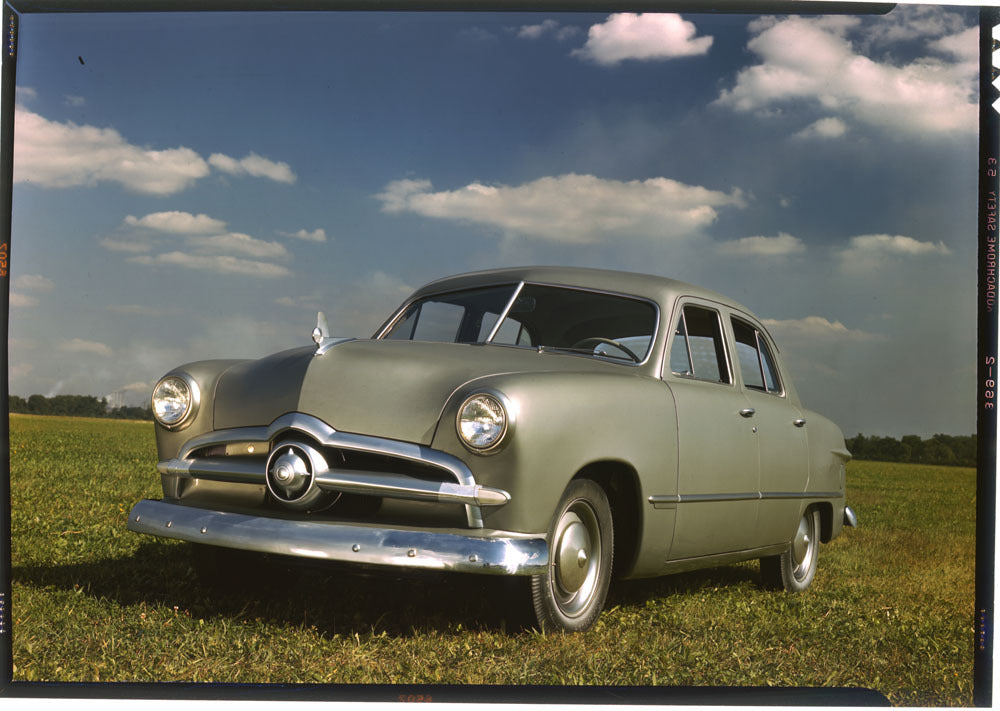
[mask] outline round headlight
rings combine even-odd
[[[457,420],[457,430],[460,437],[465,444],[477,451],[485,451],[499,444],[508,429],[507,412],[499,399],[489,394],[480,393],[469,397],[459,409]]]
[[[192,379],[176,375],[164,377],[155,387],[152,396],[152,408],[155,419],[161,424],[169,428],[176,428],[192,418],[199,401],[199,393],[197,384]]]

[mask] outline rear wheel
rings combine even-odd
[[[531,577],[531,595],[536,621],[542,630],[583,631],[595,622],[603,607],[609,587],[613,553],[613,528],[610,506],[604,492],[598,484],[590,480],[580,479],[570,483],[559,505],[549,533],[549,564],[547,573]]]
[[[795,534],[787,550],[782,554],[760,559],[762,583],[768,587],[795,592],[803,591],[809,587],[816,573],[820,538],[820,515],[818,509],[809,509],[801,518]]]

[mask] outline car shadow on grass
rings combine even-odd
[[[196,573],[200,559],[193,555],[193,546],[143,542],[132,556],[65,565],[13,566],[12,578],[15,583],[40,589],[51,588],[76,591],[126,607],[175,608],[201,619],[260,620],[279,625],[308,626],[325,636],[360,633],[410,637],[421,634],[473,630],[516,634],[531,629],[529,578],[357,567],[327,562],[308,564],[238,551],[225,551],[215,571]],[[643,607],[648,600],[720,586],[734,586],[757,579],[756,570],[746,566],[731,566],[650,579],[612,582],[606,607]]]
[[[755,564],[734,564],[714,568],[710,568],[652,578],[632,580],[620,580],[612,583],[606,607],[615,605],[623,607],[636,606],[644,606],[647,601],[678,595],[694,594],[706,590],[734,588],[741,585],[747,585],[760,588],[760,574]]]
[[[206,582],[195,572],[191,546],[154,543],[142,543],[132,556],[111,558],[82,563],[58,565],[14,565],[11,570],[13,583],[38,589],[44,595],[46,588],[76,592],[128,606],[176,608],[208,621],[214,619],[261,620],[283,625],[307,624],[323,634],[385,633],[396,636],[410,636],[425,632],[461,629],[513,630],[505,614],[506,578],[471,574],[367,569],[331,563],[305,565],[291,564],[282,559],[233,551],[232,564],[220,568],[217,580]]]

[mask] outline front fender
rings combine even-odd
[[[529,533],[547,532],[552,516],[569,481],[589,463],[612,461],[625,463],[638,473],[641,501],[645,501],[650,493],[676,493],[676,423],[672,396],[663,381],[635,374],[551,373],[492,375],[471,381],[456,390],[444,407],[432,446],[461,458],[470,468],[478,484],[505,489],[512,497],[505,506],[482,508],[486,527]],[[467,397],[482,390],[502,393],[513,407],[514,426],[497,452],[483,455],[471,452],[459,440],[455,425],[458,409]]]
[[[214,417],[215,390],[221,375],[233,366],[248,361],[244,360],[225,360],[219,359],[193,362],[175,368],[165,375],[185,373],[195,380],[201,392],[201,406],[190,424],[179,430],[170,430],[157,423],[155,428],[158,456],[160,461],[176,457],[182,445],[194,436],[213,430]]]

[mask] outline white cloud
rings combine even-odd
[[[325,230],[321,228],[318,228],[310,232],[304,229],[301,229],[294,233],[284,232],[278,232],[283,236],[307,241],[318,242],[327,242],[327,236]]]
[[[427,217],[465,221],[498,228],[508,234],[519,234],[562,243],[589,243],[625,235],[641,236],[650,239],[672,239],[693,234],[717,219],[716,207],[732,206],[741,207],[745,204],[739,189],[728,194],[660,177],[641,181],[604,180],[591,175],[567,174],[555,177],[544,177],[518,186],[471,184],[453,191],[433,192],[430,180],[400,180],[389,183],[377,197],[386,213],[412,212]]]
[[[839,321],[831,321],[821,316],[809,316],[801,319],[783,320],[763,319],[762,322],[779,342],[813,343],[817,341],[850,341],[854,342],[863,341],[876,341],[885,340],[886,336],[857,329],[849,329]]]
[[[225,231],[226,223],[204,214],[195,215],[179,211],[167,211],[149,214],[141,218],[127,216],[122,223],[126,234],[106,237],[99,243],[109,250],[139,255],[128,260],[134,263],[149,265],[163,264],[228,273],[248,274],[267,277],[289,274],[286,267],[253,260],[284,260],[290,255],[285,246],[279,242],[259,239],[243,233]],[[159,250],[172,239],[176,242],[178,237],[183,241],[183,249],[154,255],[148,254]]]
[[[804,101],[878,127],[920,135],[976,132],[978,125],[978,101],[976,95],[976,68],[974,62],[950,63],[937,58],[925,57],[901,66],[876,61],[857,52],[847,35],[858,27],[860,20],[850,17],[792,18],[779,20],[769,18],[751,23],[749,29],[757,34],[747,45],[763,62],[740,70],[732,88],[723,90],[716,103],[740,111],[765,111],[782,102]],[[961,45],[960,38],[945,46]]]
[[[131,144],[115,129],[52,121],[17,104],[15,113],[14,181],[34,183],[47,188],[61,188],[96,185],[102,182],[117,182],[128,190],[155,195],[169,195],[183,190],[210,173],[210,166],[229,174],[262,177],[285,183],[295,183],[296,177],[287,163],[272,161],[252,152],[240,161],[218,153],[212,154],[207,162],[194,150],[184,147],[161,150]],[[18,87],[19,101],[37,98],[37,91],[28,87]],[[87,102],[83,97],[68,95],[63,98],[69,106],[82,106]]]
[[[525,25],[521,26],[517,34],[517,38],[528,39],[536,39],[540,38],[545,34],[549,32],[553,32],[560,27],[560,23],[552,19],[548,19],[539,24],[531,25]]]
[[[939,37],[943,35],[958,32],[964,28],[965,22],[960,14],[939,6],[901,4],[879,19],[878,24],[872,24],[865,32],[865,39],[873,45],[881,45],[927,37]]]
[[[212,218],[204,214],[193,215],[189,213],[180,211],[166,211],[149,214],[141,218],[130,215],[123,220],[127,226],[151,229],[167,233],[200,235],[222,233],[226,227],[225,221]]]
[[[37,298],[29,295],[11,291],[9,294],[9,304],[13,307],[20,307],[22,308],[35,306],[38,302]]]
[[[252,153],[242,159],[237,160],[223,154],[216,153],[209,156],[208,162],[211,166],[223,172],[237,176],[247,175],[255,177],[264,177],[279,182],[291,184],[295,182],[297,177],[286,162],[274,162],[256,154]]]
[[[918,256],[935,254],[940,255],[947,255],[951,252],[943,242],[922,242],[907,236],[879,234],[852,236],[847,249],[842,253],[846,256],[867,256],[890,255]]]
[[[779,233],[777,237],[754,236],[721,243],[717,248],[717,252],[726,256],[738,256],[777,257],[788,256],[805,252],[806,248],[800,239],[786,233]]]
[[[581,30],[577,27],[568,25],[562,25],[557,21],[550,19],[546,19],[541,23],[533,25],[522,25],[517,31],[517,38],[533,40],[539,39],[547,35],[552,35],[559,41],[564,41],[578,34]]]
[[[59,350],[67,352],[82,353],[87,353],[105,356],[111,356],[112,352],[111,348],[104,344],[99,342],[89,341],[78,338],[74,338],[70,340],[61,342],[58,346]]]
[[[900,260],[908,260],[946,256],[952,253],[943,242],[931,242],[919,241],[910,237],[901,235],[872,234],[852,237],[849,241],[847,247],[839,251],[841,267],[847,272],[864,275],[869,279],[872,272],[884,267],[888,263],[900,263]]]
[[[604,23],[591,26],[588,32],[588,39],[583,47],[573,51],[572,55],[604,65],[614,65],[625,60],[656,60],[706,54],[713,42],[712,36],[696,37],[697,29],[694,24],[673,13],[618,13],[610,15]]]
[[[230,255],[213,255],[191,254],[178,251],[174,251],[153,256],[145,255],[128,258],[132,262],[145,265],[168,265],[226,274],[237,274],[255,276],[265,278],[272,278],[289,275],[289,270],[281,265],[238,258]]]
[[[155,150],[130,144],[114,129],[50,121],[39,115],[19,106],[15,111],[14,181],[29,182],[48,188],[62,188],[80,186],[93,186],[101,182],[115,182],[132,191],[157,195],[167,195],[181,191],[209,173],[208,164],[194,151],[185,147]]]
[[[154,383],[148,383],[140,381],[125,385],[117,390],[123,390],[127,392],[140,392],[144,393],[149,392],[151,393]]]
[[[830,117],[818,120],[806,128],[794,135],[793,138],[801,139],[818,138],[824,139],[842,137],[847,131],[847,126],[840,118]]]
[[[196,248],[199,253],[220,255],[233,254],[247,257],[264,258],[275,258],[287,256],[287,250],[281,243],[262,240],[240,233],[230,233],[226,234],[203,237],[189,237],[187,242]]]
[[[38,291],[47,292],[52,290],[56,284],[49,279],[41,275],[32,275],[26,274],[15,278],[12,282],[12,287],[14,288],[32,291]]]
[[[963,31],[950,35],[942,37],[930,43],[931,47],[938,51],[952,55],[957,59],[965,62],[978,63],[979,55],[979,27],[971,27]]]
[[[16,100],[19,102],[24,101],[28,101],[37,99],[37,92],[33,87],[20,86],[16,86]]]

